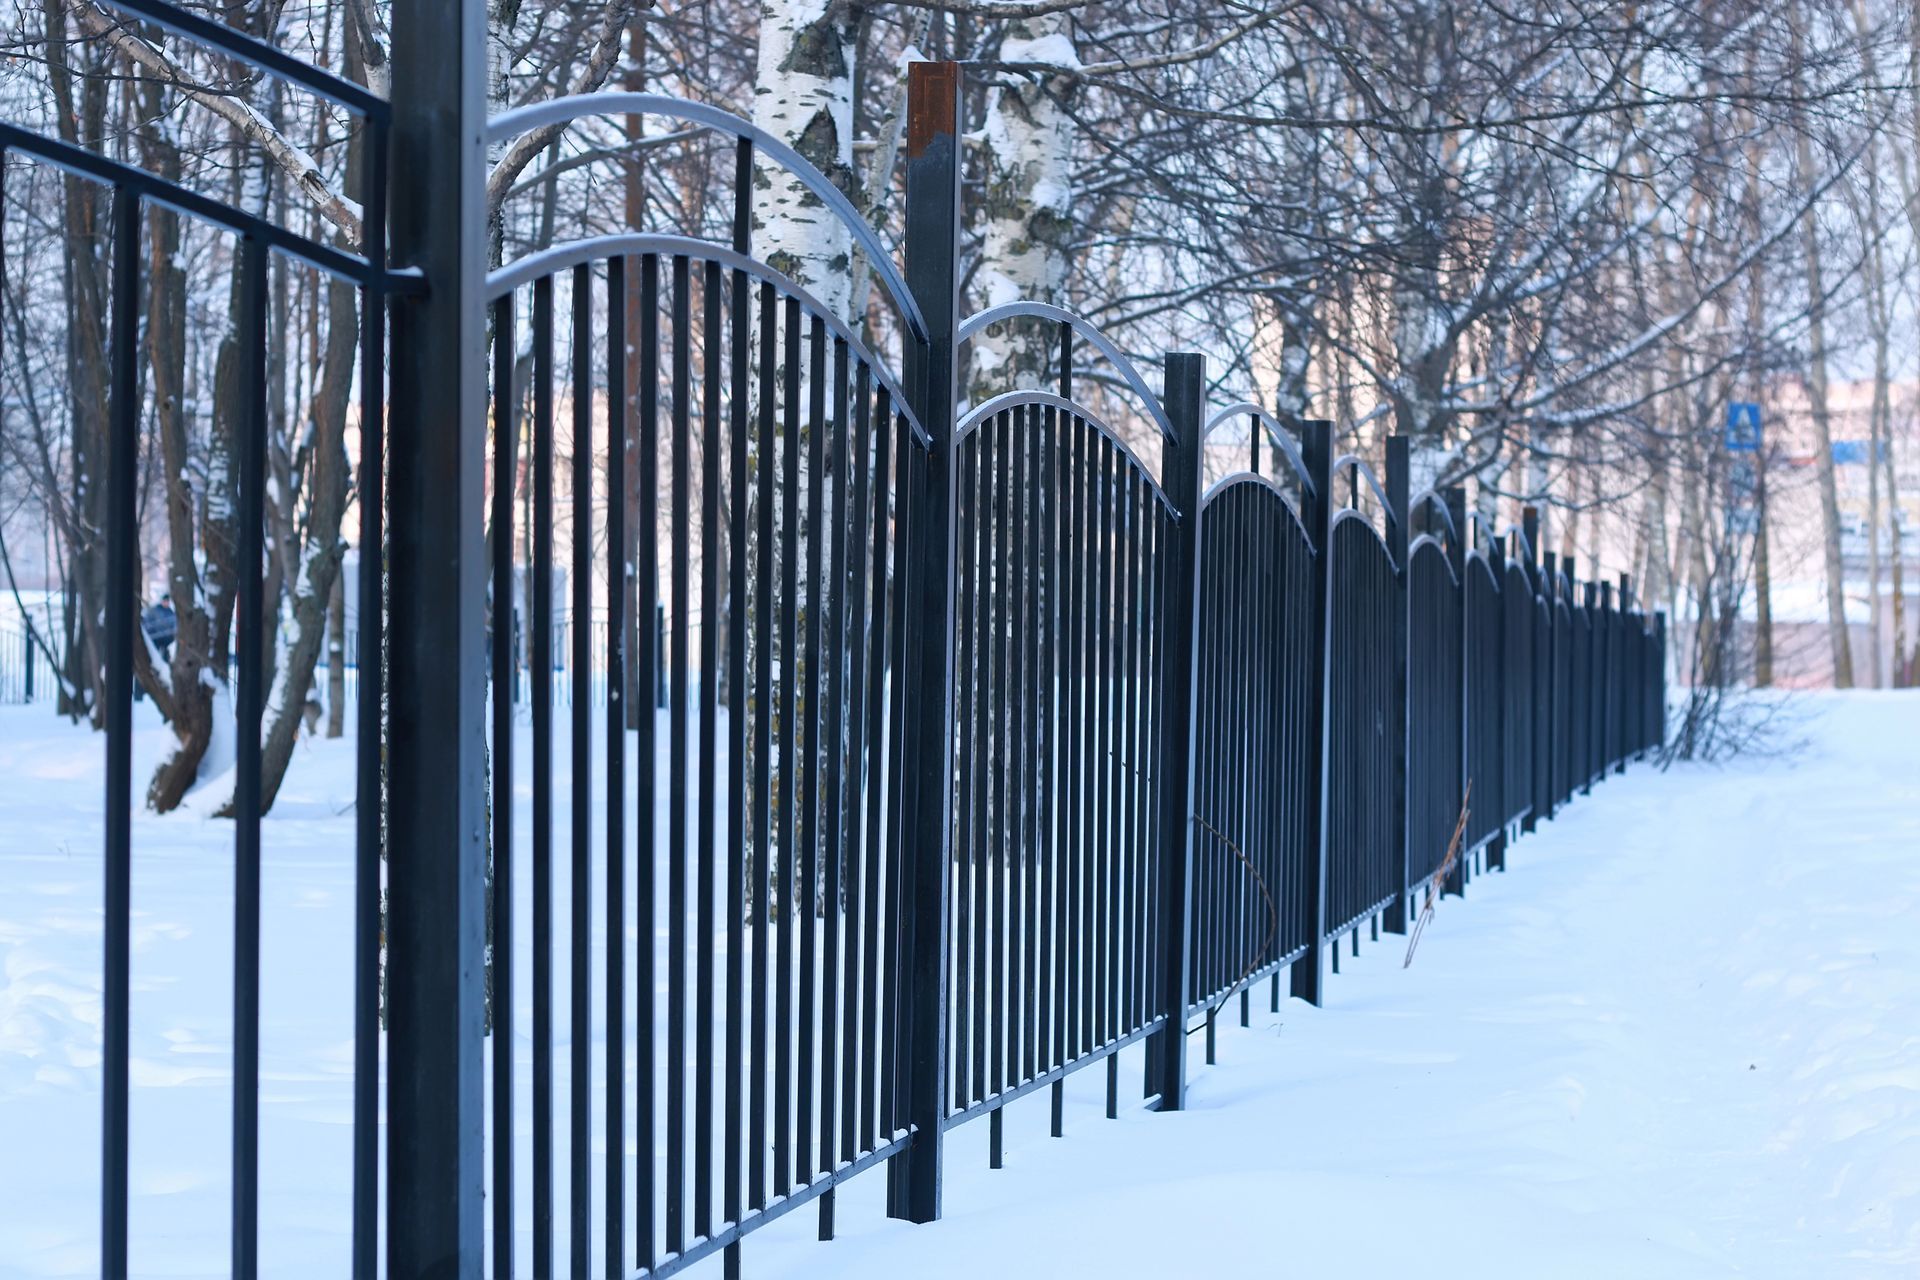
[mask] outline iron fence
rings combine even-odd
[[[1539,551],[1536,522],[1496,538],[1467,518],[1459,489],[1409,497],[1407,442],[1389,442],[1384,485],[1363,459],[1334,456],[1331,423],[1285,424],[1252,404],[1206,415],[1201,357],[1169,355],[1161,393],[1092,325],[1057,308],[1022,302],[959,321],[959,71],[948,63],[911,68],[904,265],[823,174],[764,132],[713,107],[636,93],[559,99],[508,113],[483,130],[494,143],[593,114],[657,114],[732,141],[731,239],[633,233],[561,244],[480,275],[473,184],[473,6],[434,1],[395,21],[396,105],[157,0],[112,3],[340,103],[368,130],[368,250],[352,256],[82,151],[0,124],[0,145],[114,189],[104,1125],[101,1273],[126,1275],[130,757],[142,208],[157,203],[233,231],[255,316],[269,252],[348,278],[363,291],[361,511],[364,563],[391,566],[360,577],[352,1274],[372,1277],[383,1220],[389,1276],[557,1274],[672,1275],[716,1253],[737,1274],[744,1236],[809,1203],[831,1237],[838,1185],[886,1164],[890,1213],[920,1222],[940,1215],[943,1134],[985,1116],[997,1165],[1005,1109],[1044,1089],[1060,1135],[1064,1078],[1099,1063],[1117,1112],[1121,1048],[1145,1041],[1144,1091],[1161,1110],[1183,1106],[1188,1036],[1264,978],[1318,1004],[1342,935],[1405,931],[1423,884],[1464,891],[1472,863],[1503,868],[1509,838],[1661,740],[1665,630]],[[233,1273],[253,1276],[257,1240],[262,464],[256,443],[242,469]],[[756,161],[801,180],[879,278],[886,320],[861,331],[752,251]],[[956,352],[986,325],[1019,323],[1058,336],[1055,389],[1014,388],[961,414]],[[483,635],[484,602],[515,597],[513,538],[480,539],[487,470],[496,529],[530,511],[526,641]],[[1156,469],[1075,390],[1084,352],[1103,358],[1153,429]],[[1202,492],[1206,434],[1244,419],[1249,465]],[[382,249],[389,119],[406,146],[391,175],[408,271],[389,270]],[[570,469],[567,600],[555,605],[557,467]],[[260,438],[267,346],[247,346],[249,441]],[[629,669],[655,673],[660,714],[625,714]],[[482,697],[488,682],[531,703],[528,759],[517,748],[514,696]],[[459,342],[491,327],[492,350],[474,379]],[[640,495],[594,510],[596,470]],[[392,439],[384,431],[387,311],[394,333]],[[391,1177],[378,1214],[376,1142],[384,1129]],[[468,41],[448,58],[433,12]],[[390,1030],[376,1024],[384,965]]]

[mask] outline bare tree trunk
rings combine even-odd
[[[328,610],[328,713],[326,736],[334,740],[343,736],[346,703],[345,658],[345,599],[344,574],[335,574]]]
[[[1825,588],[1835,688],[1853,688],[1854,680],[1850,640],[1846,621],[1844,571],[1840,541],[1838,499],[1832,452],[1828,382],[1825,285],[1818,218],[1813,208],[1802,219],[1806,285],[1808,294],[1809,356],[1808,383],[1814,439],[1816,474],[1820,500]],[[1811,140],[1805,119],[1797,119],[1795,133],[1797,179],[1804,191],[1816,180]],[[1794,51],[1796,93],[1802,89],[1799,68],[1801,41],[1798,10],[1789,9],[1789,25]]]
[[[195,540],[195,493],[190,470],[190,426],[185,390],[186,282],[179,265],[180,237],[178,216],[157,207],[149,213],[149,297],[146,353],[153,386],[156,431],[163,464],[162,491],[168,539],[168,590],[177,624],[168,674],[167,718],[176,738],[176,747],[158,766],[148,788],[148,803],[157,813],[172,810],[194,779],[213,732],[214,684],[206,677],[210,652],[210,620],[201,591]],[[144,163],[161,177],[178,178],[179,159],[157,83],[147,82],[142,97],[150,125],[141,138]]]

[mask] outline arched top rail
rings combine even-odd
[[[1143,402],[1153,420],[1167,439],[1177,441],[1177,436],[1158,396],[1153,393],[1131,360],[1091,322],[1063,308],[1039,302],[1022,300],[997,305],[969,316],[961,324],[956,335],[956,343],[967,341],[988,326],[1016,318],[1036,318],[1066,325],[1089,341],[1119,372],[1128,385]]]
[[[1403,568],[1396,560],[1391,549],[1381,533],[1365,513],[1352,508],[1347,508],[1335,513],[1329,527],[1329,537],[1330,541],[1335,530],[1348,523],[1356,524],[1364,530],[1373,543],[1386,558],[1389,564],[1397,571]]]
[[[1423,549],[1430,547],[1439,555],[1448,575],[1449,581],[1457,587],[1459,579],[1455,573],[1451,558],[1447,554],[1446,547],[1439,537],[1430,533],[1423,533],[1414,538],[1409,544],[1407,554],[1409,566],[1415,561]]]
[[[1337,485],[1331,485],[1331,478],[1337,476],[1344,469],[1350,468],[1365,481],[1375,495],[1388,522],[1395,525],[1399,519],[1383,487],[1370,466],[1364,459],[1354,454],[1343,454],[1334,460],[1329,470],[1330,486],[1337,493]]]
[[[1451,511],[1437,491],[1428,488],[1410,500],[1408,516],[1411,527],[1411,514],[1424,506],[1438,512],[1444,522],[1448,532],[1456,541],[1460,541],[1460,533],[1455,525]]]
[[[160,0],[99,0],[105,7],[137,15],[140,19],[202,45],[214,48],[237,60],[299,87],[382,125],[390,119],[390,103],[364,87],[298,59],[250,35]]]
[[[490,303],[533,281],[584,264],[616,257],[645,255],[676,256],[716,263],[773,285],[799,302],[867,365],[907,419],[917,442],[925,448],[931,441],[900,384],[845,322],[836,316],[808,291],[780,272],[729,247],[685,236],[657,234],[625,234],[595,237],[563,243],[521,258],[487,274],[486,295]]]
[[[1277,500],[1290,518],[1311,551],[1318,552],[1298,512],[1284,490],[1270,477],[1247,471],[1241,471],[1225,477],[1213,484],[1202,497],[1200,505],[1203,511],[1227,492],[1242,486],[1254,486],[1265,490]]]
[[[956,425],[954,439],[956,446],[985,422],[995,416],[1013,409],[1030,406],[1053,409],[1089,424],[1122,455],[1139,474],[1174,519],[1178,521],[1182,515],[1142,460],[1108,424],[1079,404],[1056,394],[1034,390],[1010,392],[994,397],[971,409]]]
[[[1244,401],[1226,407],[1209,418],[1202,433],[1203,441],[1218,427],[1239,416],[1250,416],[1265,426],[1270,440],[1280,448],[1303,487],[1304,493],[1313,494],[1314,488],[1302,456],[1290,435],[1275,417],[1256,403]]]
[[[635,92],[605,92],[558,97],[508,111],[489,119],[486,135],[488,143],[499,143],[534,130],[591,116],[650,114],[669,117],[708,128],[745,140],[794,175],[839,218],[876,271],[916,340],[926,343],[930,335],[923,314],[896,266],[894,256],[842,191],[810,162],[776,137],[745,119],[710,105],[664,95]]]
[[[130,191],[146,204],[163,206],[177,213],[223,229],[235,235],[255,239],[271,249],[349,283],[375,285],[393,293],[417,289],[422,281],[416,269],[381,270],[366,258],[314,241],[262,218],[238,210],[142,170],[52,138],[46,138],[0,120],[0,151],[19,151],[79,177]]]

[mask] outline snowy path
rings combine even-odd
[[[1251,1031],[1221,1029],[1217,1067],[1193,1066],[1189,1114],[1097,1116],[1098,1083],[1083,1079],[1066,1141],[1048,1140],[1042,1102],[1009,1113],[1007,1169],[986,1170],[984,1124],[952,1139],[944,1221],[912,1229],[845,1208],[839,1243],[783,1247],[758,1276],[1293,1275],[1376,1272],[1446,1276],[1916,1276],[1920,1260],[1920,698],[1810,699],[1812,747],[1796,760],[1616,777],[1511,850],[1509,875],[1477,878],[1466,901],[1446,901],[1403,972],[1404,945],[1367,945],[1331,984],[1325,1011],[1286,1001],[1276,1019],[1257,998]]]
[[[755,1233],[745,1245],[747,1276],[1306,1275],[1384,1266],[1440,1276],[1915,1276],[1920,1270],[1920,699],[1864,696],[1805,700],[1812,746],[1797,759],[1616,777],[1510,851],[1511,873],[1477,878],[1466,901],[1446,901],[1404,972],[1402,944],[1367,944],[1330,984],[1326,1011],[1287,1001],[1276,1018],[1258,992],[1251,1031],[1222,1023],[1218,1066],[1203,1067],[1195,1035],[1189,1113],[1101,1118],[1102,1072],[1070,1082],[1066,1140],[1047,1139],[1044,1097],[1008,1110],[1006,1170],[988,1171],[984,1122],[951,1135],[944,1222],[911,1228],[881,1217],[884,1177],[869,1174],[841,1191],[838,1242],[815,1244],[810,1209]],[[0,710],[0,1277],[91,1272],[98,1151],[98,738],[60,728],[41,710]],[[223,1275],[230,827],[201,820],[137,818],[135,1229],[147,1275]],[[263,1119],[265,1267],[273,1275],[344,1275],[348,901],[350,758],[342,744],[315,744],[272,821],[267,984],[301,998],[269,1006]],[[1125,1057],[1122,1097],[1138,1093],[1138,1052]]]

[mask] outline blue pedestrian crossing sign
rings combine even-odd
[[[1725,447],[1728,452],[1759,452],[1761,440],[1761,420],[1759,404],[1751,402],[1730,402],[1727,407]]]

